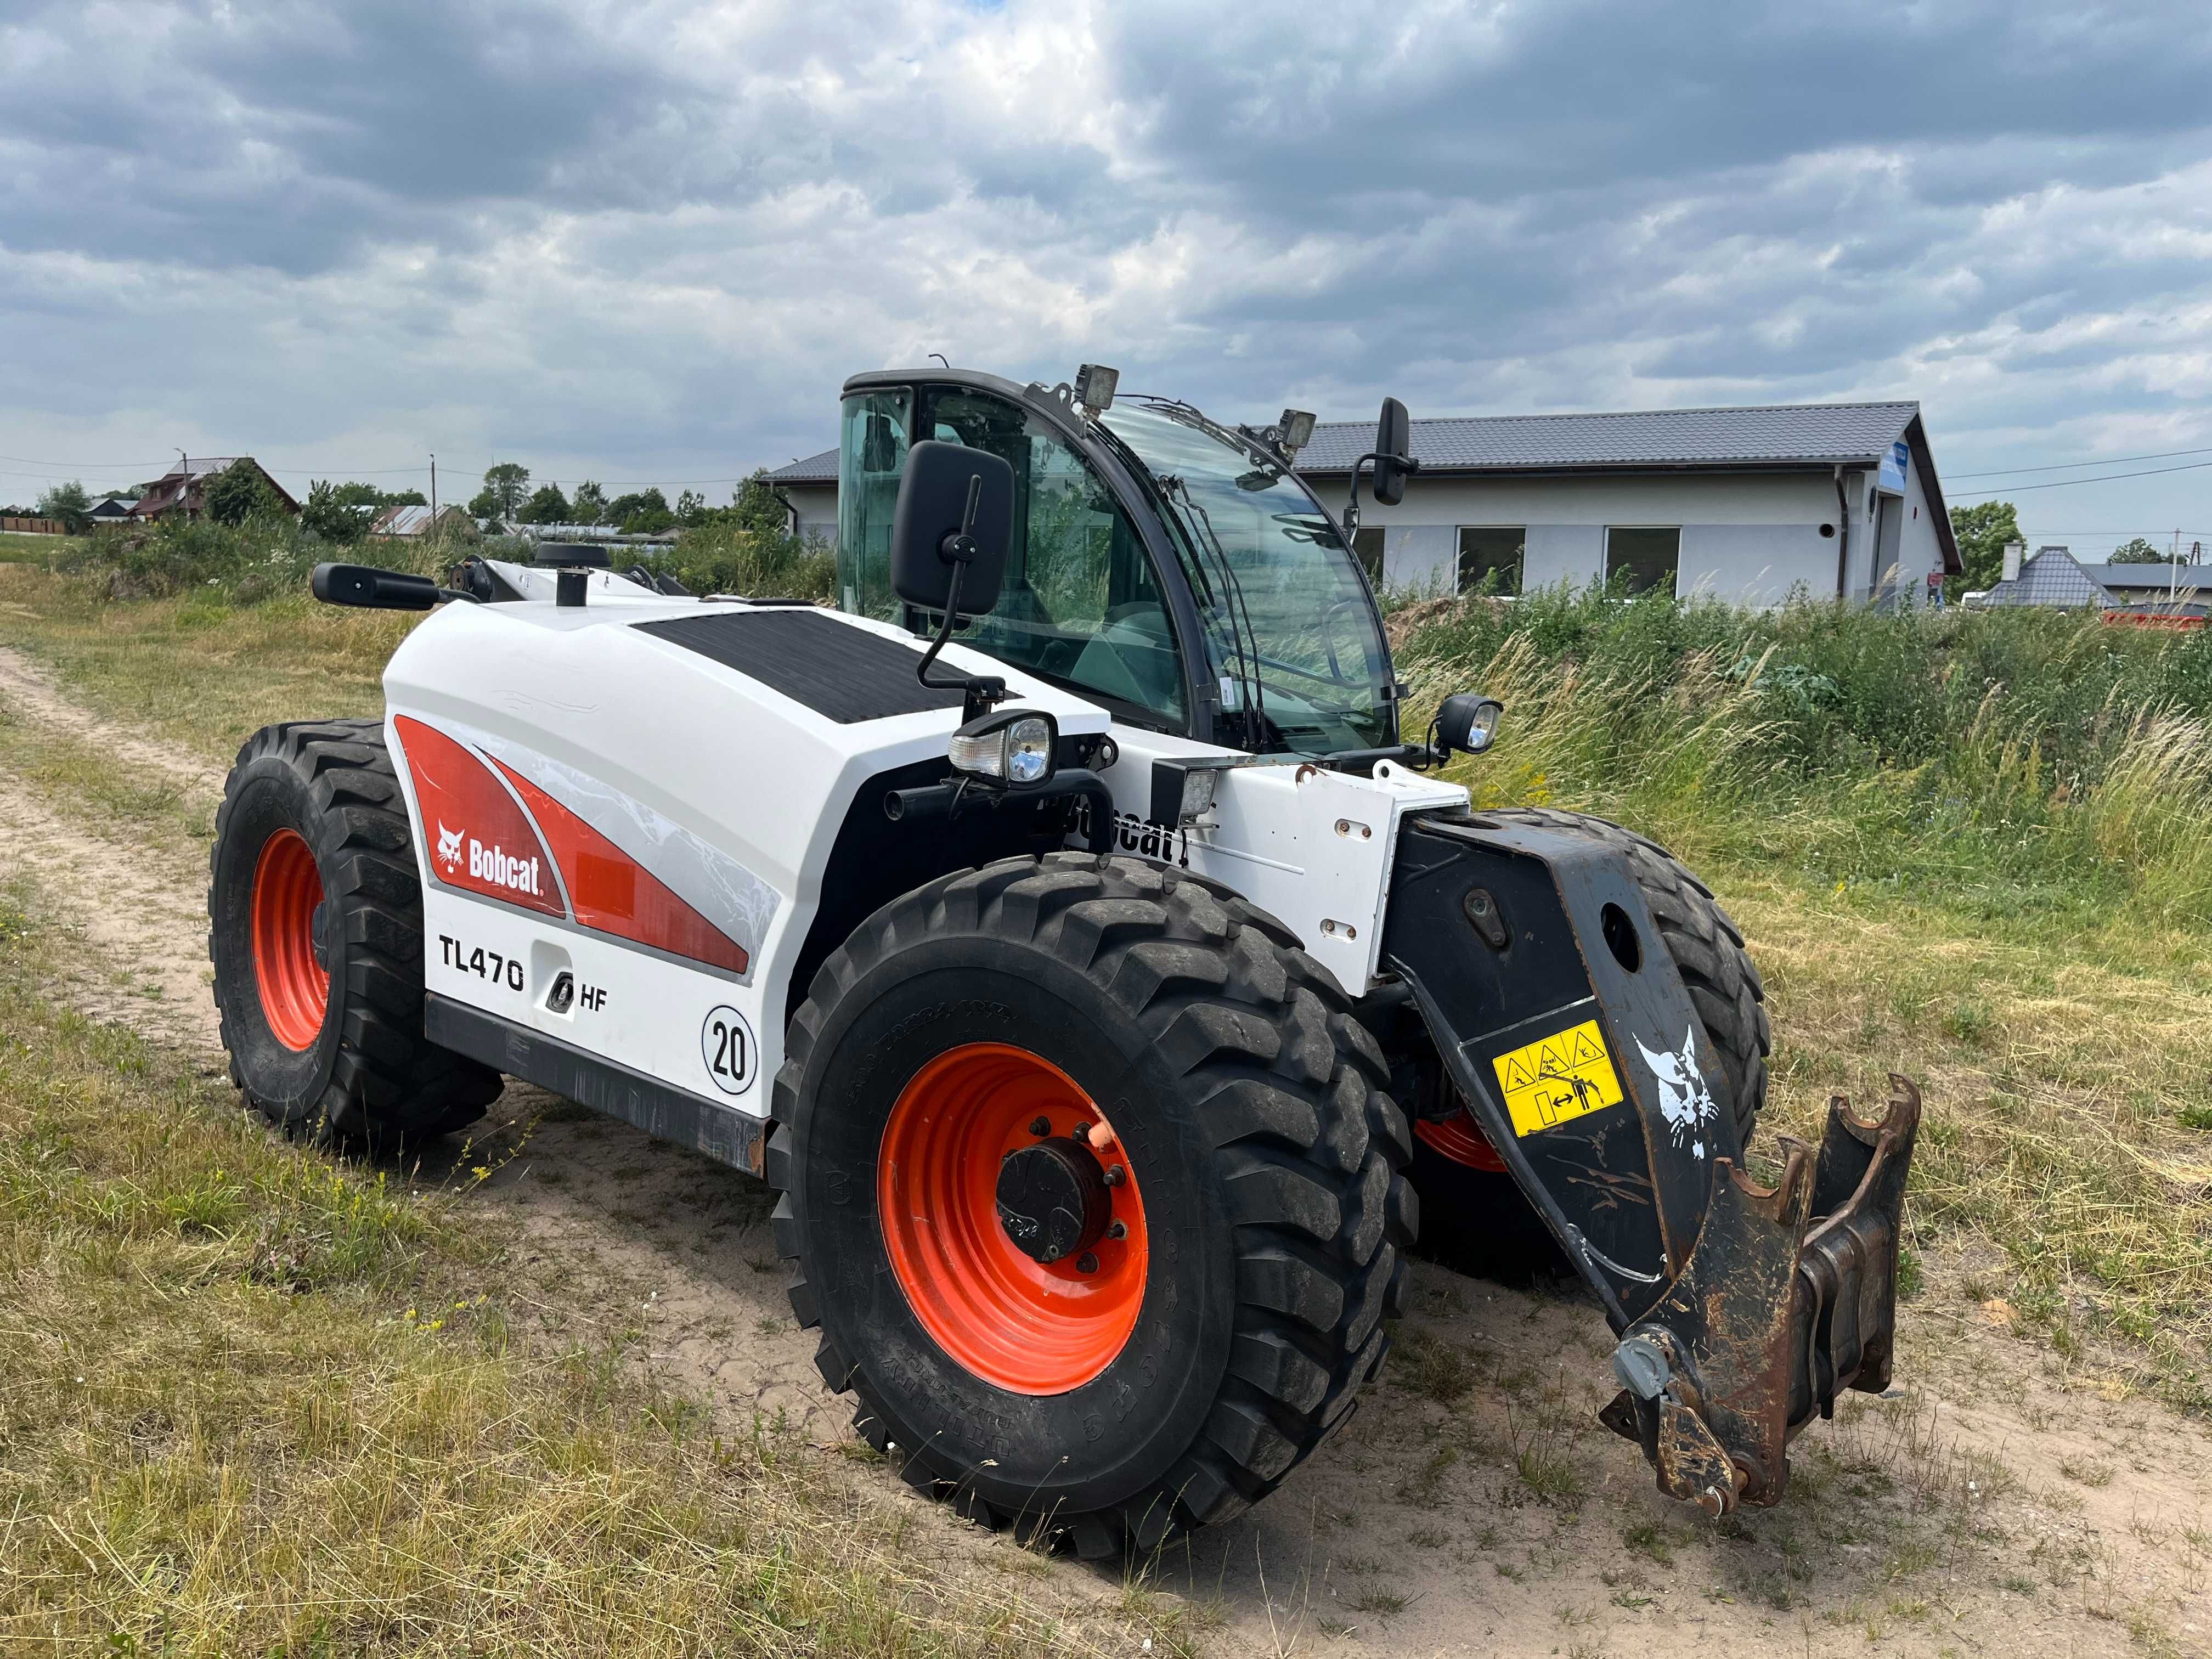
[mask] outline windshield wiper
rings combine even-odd
[[[1179,495],[1203,527],[1203,543],[1218,564],[1228,603],[1224,608],[1229,617],[1233,643],[1239,659],[1241,684],[1248,680],[1247,734],[1255,750],[1267,740],[1268,722],[1266,713],[1257,631],[1251,621],[1241,584],[1211,523],[1210,516],[1180,475],[1170,475],[1160,480],[1164,494]],[[1179,514],[1188,536],[1191,524]]]
[[[1227,618],[1248,739],[1255,751],[1266,741],[1266,718],[1257,667],[1258,653],[1256,633],[1253,632],[1249,650],[1238,625],[1237,608],[1243,594],[1208,520],[1204,539],[1199,536],[1172,499],[1178,491],[1203,516],[1203,511],[1192,501],[1186,483],[1177,475],[1156,475],[1125,441],[1102,421],[1089,425],[1092,434],[1109,448],[1168,519],[1179,529],[1182,542],[1194,552],[1190,572],[1204,592],[1208,609]],[[1202,556],[1209,541],[1222,576],[1222,598],[1213,598]],[[1245,615],[1244,630],[1249,630],[1249,611]]]

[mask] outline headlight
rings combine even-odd
[[[1492,744],[1504,709],[1498,701],[1475,694],[1460,694],[1443,699],[1435,718],[1436,732],[1445,750],[1472,754],[1484,752]]]
[[[1018,789],[1037,787],[1053,776],[1057,744],[1056,723],[1049,714],[1017,709],[995,712],[963,725],[951,738],[946,757],[954,769],[965,775]]]

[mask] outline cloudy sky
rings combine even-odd
[[[253,453],[300,485],[310,473],[416,485],[435,450],[443,494],[466,493],[494,459],[563,480],[696,482],[714,500],[744,471],[827,447],[842,376],[943,351],[955,362],[1056,381],[1088,357],[1119,365],[1124,383],[1249,418],[1294,404],[1348,418],[1395,392],[1422,415],[1899,396],[1921,399],[1953,501],[2005,484],[2031,534],[2096,556],[2126,535],[2212,537],[2212,9],[2020,0],[1837,5],[1573,0],[1285,8],[1125,0],[780,0],[143,3],[116,0],[9,0],[0,19],[0,500],[27,500],[58,475],[118,485],[151,476],[177,453]],[[2096,472],[2153,476],[2031,491]]]

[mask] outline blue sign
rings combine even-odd
[[[1892,444],[1889,454],[1882,462],[1878,477],[1878,488],[1902,494],[1905,490],[1909,457],[1908,447],[1902,439]]]

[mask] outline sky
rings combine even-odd
[[[1273,8],[1129,0],[540,1],[7,1],[0,27],[0,500],[27,501],[57,477],[125,486],[187,453],[254,453],[295,489],[319,476],[423,488],[436,453],[442,496],[465,495],[493,460],[520,460],[540,478],[695,487],[716,501],[747,471],[829,447],[844,376],[943,353],[954,363],[1053,383],[1091,360],[1230,418],[1366,417],[1386,392],[1430,416],[1898,397],[1918,398],[1951,501],[2002,489],[2029,536],[2096,558],[2128,536],[2212,538],[2212,6],[1936,0],[1909,5],[1580,0]]]

